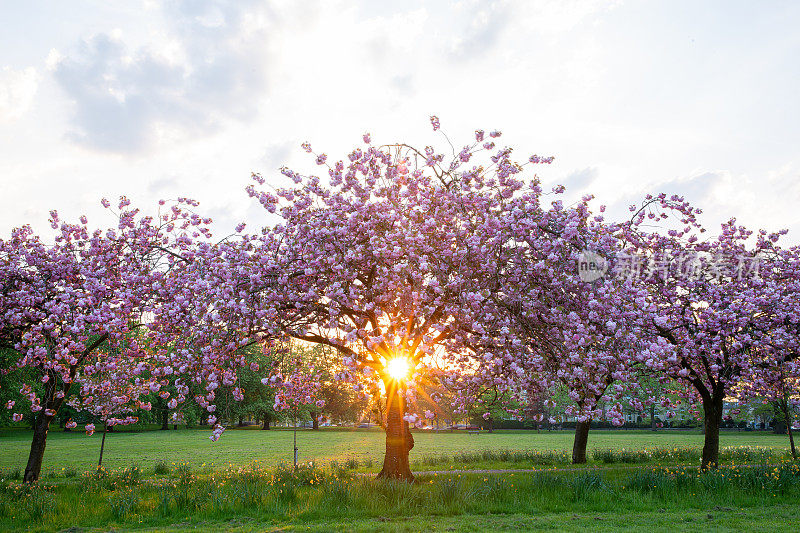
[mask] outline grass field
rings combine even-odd
[[[601,470],[585,469],[499,474],[420,474],[415,483],[377,480],[339,470],[316,467],[260,469],[253,466],[203,474],[184,465],[154,477],[134,468],[47,479],[33,488],[8,481],[0,485],[0,531],[99,531],[137,529],[154,531],[485,531],[549,529],[563,531],[607,530],[614,531],[797,531],[800,524],[797,501],[800,496],[800,466],[784,461],[776,465],[733,467],[702,474],[696,468],[606,467]]]
[[[773,533],[777,531],[797,531],[800,526],[796,505],[784,504],[760,508],[741,509],[734,512],[718,512],[714,510],[661,510],[626,513],[544,513],[535,515],[515,514],[437,516],[364,519],[311,522],[307,524],[282,524],[271,528],[251,520],[236,519],[224,522],[188,523],[149,528],[141,531],[161,531],[173,533],[195,531],[204,527],[210,530],[237,533],[260,531],[300,531],[316,533],[331,532],[363,533],[376,531],[398,533],[430,531],[464,532],[537,531],[543,530],[579,532],[616,531],[652,533],[656,531],[684,532],[709,531],[738,533],[742,531]]]
[[[208,439],[209,431],[180,429],[175,431],[115,432],[107,435],[103,464],[109,468],[125,467],[135,463],[147,470],[158,462],[175,463],[185,462],[195,467],[204,466],[216,469],[244,465],[257,460],[266,466],[292,461],[292,432],[287,430],[262,431],[255,429],[228,430],[216,444]],[[504,430],[481,434],[414,432],[416,445],[411,452],[412,468],[419,470],[463,467],[452,461],[446,466],[426,459],[437,456],[453,457],[460,452],[478,452],[489,450],[571,451],[573,435],[570,431],[546,432]],[[323,429],[297,431],[301,462],[315,461],[320,462],[357,460],[362,470],[375,471],[383,459],[384,434],[378,429]],[[593,450],[638,450],[657,447],[671,447],[702,446],[704,436],[694,431],[612,431],[594,430],[589,435],[588,455],[591,459]],[[57,430],[49,433],[43,471],[71,468],[83,471],[95,467],[98,458],[101,435],[97,433],[89,438],[80,432],[65,433]],[[31,432],[22,430],[7,430],[0,434],[0,469],[24,468],[30,446]],[[782,453],[788,448],[788,438],[765,432],[732,432],[721,433],[721,447],[750,446],[774,448]],[[485,462],[467,465],[467,468],[504,467]],[[523,463],[513,468],[524,468],[531,466]]]
[[[209,441],[207,429],[173,431],[116,432],[107,436],[103,470],[95,470],[101,436],[55,431],[49,435],[42,480],[32,488],[21,483],[18,476],[27,458],[32,433],[20,429],[0,432],[0,530],[5,531],[212,531],[248,532],[253,531],[449,531],[466,532],[522,530],[591,531],[800,531],[800,467],[787,458],[786,436],[749,432],[722,432],[723,467],[714,473],[698,473],[696,453],[704,438],[698,431],[594,431],[590,434],[588,466],[568,466],[572,432],[498,431],[491,434],[417,432],[411,458],[417,477],[415,484],[379,480],[359,472],[375,472],[382,462],[384,435],[377,429],[298,431],[302,467],[296,472],[282,465],[291,462],[292,430],[230,429],[216,444]],[[523,469],[524,471],[496,473],[466,473],[466,469]],[[648,464],[617,464],[638,462],[643,456]]]

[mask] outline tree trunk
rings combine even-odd
[[[244,425],[244,421],[243,416],[239,416],[238,419],[238,427],[243,427]]]
[[[263,421],[262,431],[263,430],[270,430],[270,421],[268,417],[265,417]]]
[[[49,370],[47,374],[50,378],[45,386],[45,390],[42,399],[42,408],[38,413],[34,420],[32,442],[28,460],[25,470],[23,479],[25,483],[30,484],[38,480],[41,470],[49,426],[57,413],[64,399],[56,399],[55,394],[57,387],[57,377],[55,373]],[[71,384],[68,384],[62,389],[65,394],[69,391]],[[49,416],[46,413],[49,408],[53,411],[53,415]]]
[[[168,430],[168,409],[165,408],[162,412],[162,424],[160,429],[163,430]]]
[[[656,425],[655,412],[655,405],[651,403],[650,408],[651,427],[651,431],[656,431],[657,429]]]
[[[294,439],[293,446],[293,460],[294,470],[297,471],[298,458],[297,435],[297,421],[298,420],[294,419],[293,438]]]
[[[47,435],[52,417],[49,417],[44,414],[44,408],[38,414],[35,420],[32,442],[28,460],[24,474],[24,482],[29,484],[38,480],[41,470],[46,444]]]
[[[572,460],[572,464],[582,464],[587,463],[586,452],[591,421],[591,419],[588,419],[584,422],[577,422],[576,425],[573,449]]]
[[[487,432],[489,433],[493,433],[493,420],[490,416],[487,420]]]
[[[102,465],[103,456],[105,439],[106,439],[106,435],[108,432],[108,426],[104,423],[102,440],[101,441],[100,455],[99,456],[98,468],[100,468]]]
[[[378,474],[377,478],[397,479],[412,482],[414,478],[409,466],[409,451],[414,447],[414,440],[409,429],[408,421],[403,420],[405,408],[405,399],[401,392],[397,390],[396,382],[391,382],[391,386],[387,386],[386,426],[385,424],[386,442],[385,456],[382,469]]]
[[[719,465],[719,435],[723,409],[724,390],[716,390],[713,395],[704,397],[703,399],[704,417],[704,445],[702,453],[701,466],[701,470],[716,469]]]
[[[318,418],[322,415],[314,412],[310,413],[312,420],[312,430],[318,430],[319,428],[319,422]]]
[[[793,437],[792,426],[792,421],[790,415],[789,405],[787,400],[783,400],[781,403],[781,408],[783,412],[786,423],[787,431],[789,438],[791,451],[793,460],[797,460],[797,454]]]

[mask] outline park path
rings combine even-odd
[[[425,475],[468,474],[510,474],[514,473],[562,472],[592,471],[612,469],[617,470],[633,470],[651,467],[655,468],[659,467],[676,468],[690,466],[692,465],[670,464],[658,464],[654,465],[640,464],[636,464],[610,465],[575,466],[542,468],[538,469],[475,469],[441,470],[422,470],[413,472],[415,476]],[[761,464],[740,464],[731,466],[749,468],[761,466]],[[374,476],[378,473],[372,472],[358,472],[353,475],[362,476]],[[770,466],[778,463],[766,463]],[[721,468],[725,468],[724,464]]]
[[[441,470],[422,470],[413,472],[415,476],[424,475],[463,474],[497,474],[520,473],[531,473],[547,471],[552,472],[586,471],[589,470],[600,470],[604,468],[596,465],[589,467],[544,468],[538,469],[475,469]],[[367,476],[373,476],[377,473],[365,472],[359,472],[354,475]],[[629,469],[642,468],[640,466],[625,465],[627,466],[616,468],[623,469]]]

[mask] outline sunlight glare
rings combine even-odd
[[[410,365],[408,359],[405,357],[399,356],[401,357],[396,357],[388,361],[386,368],[389,375],[394,379],[399,381],[404,379],[408,376],[410,369]]]

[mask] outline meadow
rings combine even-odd
[[[127,467],[134,463],[146,471],[158,463],[186,463],[194,467],[212,467],[218,469],[249,464],[258,460],[263,466],[274,466],[292,459],[292,430],[230,429],[217,442],[211,443],[208,429],[177,430],[132,432],[120,431],[107,434],[103,464],[108,468]],[[531,468],[540,464],[568,462],[574,434],[569,431],[546,431],[500,430],[490,434],[470,435],[463,432],[414,432],[415,446],[410,455],[414,470],[435,470],[465,468]],[[316,431],[304,430],[297,431],[300,462],[328,463],[332,461],[356,463],[361,471],[377,471],[383,458],[385,434],[377,429],[324,428]],[[605,463],[600,455],[606,451],[701,448],[704,436],[698,431],[594,430],[590,433],[587,454],[591,462]],[[99,453],[101,433],[88,437],[81,432],[66,432],[55,430],[49,433],[43,468],[43,476],[49,471],[70,468],[82,471],[96,466]],[[789,444],[786,436],[763,432],[722,431],[720,445],[724,448],[752,447],[773,449],[778,456],[784,454]],[[0,433],[0,470],[24,468],[30,445],[30,431],[6,430]]]
[[[209,442],[207,429],[167,431],[121,431],[107,435],[103,469],[96,468],[101,436],[51,431],[41,480],[33,487],[21,484],[20,476],[27,454],[31,432],[11,429],[0,433],[0,531],[102,531],[113,530],[180,531],[505,531],[509,530],[628,531],[788,531],[800,529],[800,466],[788,457],[786,437],[762,432],[722,432],[722,468],[709,474],[698,471],[702,434],[692,431],[593,431],[590,435],[588,465],[569,465],[572,432],[499,431],[480,434],[416,432],[411,466],[418,477],[413,484],[373,479],[383,457],[384,433],[375,429],[328,429],[298,431],[301,465],[297,471],[291,468],[292,430],[231,429],[216,443]]]
[[[197,471],[185,464],[146,472],[136,467],[89,472],[48,478],[32,487],[13,482],[0,483],[0,531],[78,531],[144,529],[151,531],[219,530],[232,531],[483,531],[525,529],[650,531],[654,530],[775,531],[798,530],[797,498],[800,494],[800,466],[787,460],[776,464],[722,468],[711,473],[701,473],[695,468],[636,467],[630,470],[612,466],[601,470],[543,471],[499,474],[420,474],[414,483],[378,480],[339,469],[303,465],[296,471],[289,467],[262,469],[255,465],[218,471],[205,469]]]

